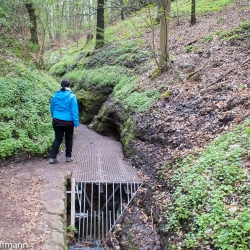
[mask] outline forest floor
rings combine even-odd
[[[144,88],[153,89],[161,85],[169,86],[165,90],[171,89],[173,95],[161,99],[150,107],[148,111],[137,117],[137,130],[139,137],[132,144],[137,153],[135,164],[143,172],[145,185],[140,193],[136,204],[127,211],[124,220],[131,228],[127,228],[140,250],[153,249],[163,249],[158,225],[154,223],[152,214],[161,213],[159,194],[164,191],[164,187],[157,177],[157,173],[165,163],[178,156],[182,158],[189,153],[197,152],[219,135],[228,131],[250,116],[250,50],[249,39],[233,39],[229,41],[222,41],[218,36],[222,31],[231,30],[239,26],[243,20],[249,20],[250,12],[249,1],[242,0],[220,12],[208,14],[198,18],[197,24],[191,27],[188,20],[180,20],[179,24],[174,21],[171,25],[170,50],[173,61],[172,65],[167,72],[161,75]],[[46,231],[34,240],[34,231],[44,226],[41,217],[43,213],[41,192],[46,188],[40,175],[34,173],[34,167],[39,166],[39,162],[31,160],[25,163],[10,163],[6,166],[0,168],[1,199],[0,210],[0,240],[7,242],[28,242],[30,249],[40,249],[42,243],[46,236]],[[120,225],[105,244],[111,248],[120,249],[119,244],[127,240],[126,236],[122,235]],[[152,72],[148,71],[140,80],[143,84]],[[204,41],[204,37],[213,34],[212,41]],[[166,180],[171,177],[171,171],[165,175]],[[212,32],[220,30],[217,36]],[[21,173],[28,174],[23,176]]]

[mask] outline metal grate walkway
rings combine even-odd
[[[56,165],[62,170],[68,170],[72,171],[71,190],[67,192],[71,194],[71,226],[76,227],[78,232],[78,243],[86,243],[99,246],[101,241],[109,231],[113,229],[115,225],[138,191],[142,183],[135,170],[132,166],[123,159],[122,144],[111,138],[100,135],[81,124],[74,138],[73,149],[73,155],[74,161],[70,162],[65,162],[65,152],[60,152],[58,159],[61,163]]]
[[[117,141],[111,138],[103,136],[89,129],[85,125],[81,125],[76,133],[74,140],[73,149],[73,155],[74,161],[70,162],[65,162],[65,153],[61,152],[58,156],[58,160],[60,161],[60,165],[63,169],[72,171],[72,174],[77,182],[90,182],[119,183],[141,183],[134,168],[126,162],[123,158],[122,145]]]

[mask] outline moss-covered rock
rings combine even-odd
[[[136,123],[134,118],[131,115],[128,110],[126,110],[123,106],[113,102],[111,97],[102,107],[98,114],[94,118],[92,122],[92,127],[95,131],[104,135],[114,136],[122,142],[125,155],[132,157],[134,156],[134,151],[132,145],[132,141],[136,138],[135,129]]]
[[[76,94],[77,100],[78,98],[80,113],[80,122],[86,124],[90,123],[95,115],[98,113],[102,105],[107,99],[113,88],[111,87],[104,87],[100,89],[94,88],[93,88],[86,90],[79,90]]]
[[[109,101],[109,103],[105,103],[102,107],[99,113],[94,118],[92,122],[92,126],[94,130],[101,134],[106,135],[111,135],[111,134],[120,136],[120,125],[123,121],[123,117],[122,112],[117,112],[117,111]]]
[[[132,156],[134,153],[134,152],[131,146],[131,142],[135,137],[135,133],[134,133],[136,122],[131,117],[127,119],[126,119],[124,123],[121,126],[121,142],[123,143],[125,154],[128,155]]]
[[[162,72],[160,69],[155,69],[157,70],[154,70],[150,77],[151,80],[153,80],[159,76]]]
[[[162,98],[167,98],[171,96],[172,94],[173,96],[173,91],[172,90],[168,90],[162,94],[161,97]]]

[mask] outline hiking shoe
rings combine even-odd
[[[51,164],[59,163],[59,161],[55,158],[50,158],[49,161],[50,165]]]
[[[70,162],[73,161],[73,157],[66,157],[66,162]]]

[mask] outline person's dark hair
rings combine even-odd
[[[66,87],[70,87],[70,83],[69,80],[65,79],[62,79],[61,82],[61,90],[64,91],[65,91]]]

